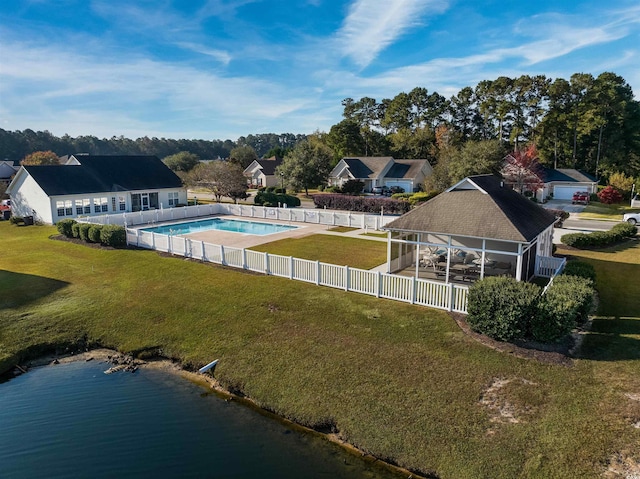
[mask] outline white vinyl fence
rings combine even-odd
[[[364,294],[466,314],[467,304],[468,286],[451,284],[354,268],[295,258],[212,244],[177,236],[171,236],[127,228],[127,244],[195,259],[310,283]]]
[[[80,221],[96,224],[117,224],[123,226],[152,225],[157,223],[177,221],[188,219],[222,214],[276,221],[290,221],[319,224],[334,226],[343,226],[377,230],[398,217],[389,216],[347,212],[320,209],[283,208],[219,203],[175,208],[159,209],[127,213],[85,217]]]

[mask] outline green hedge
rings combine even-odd
[[[126,246],[126,231],[124,227],[116,225],[104,225],[101,230],[101,243],[107,246],[118,247],[122,247]]]
[[[475,283],[469,290],[467,322],[473,330],[502,341],[509,341],[517,339],[524,339],[527,335],[531,318],[535,315],[537,303],[541,290],[539,286],[530,283],[517,281],[513,278],[505,277],[490,277]]]
[[[616,243],[637,234],[637,227],[625,222],[616,224],[610,231],[601,231],[590,233],[574,233],[561,236],[561,242],[568,246],[578,248],[601,247]]]
[[[101,241],[101,232],[103,225],[97,224],[95,225],[91,225],[91,226],[88,231],[88,240],[91,242],[96,243],[100,243]]]
[[[467,322],[473,330],[498,340],[505,341],[528,339],[544,342],[555,342],[567,336],[575,326],[586,321],[593,306],[593,280],[568,274],[557,276],[544,295],[541,295],[541,288],[533,284],[517,281],[513,278],[505,277],[490,277],[477,282],[469,289]]]
[[[59,233],[67,237],[73,237],[72,226],[77,223],[75,219],[63,219],[56,224],[56,227]]]
[[[89,230],[92,226],[91,224],[87,223],[80,223],[78,228],[78,232],[79,232],[78,238],[84,241],[89,241],[88,234]]]
[[[295,196],[285,194],[269,192],[270,191],[259,191],[256,195],[254,200],[254,204],[272,207],[276,207],[280,204],[281,205],[287,204],[287,207],[298,207],[301,203],[299,198]]]
[[[571,260],[566,263],[564,270],[562,274],[567,275],[576,276],[588,279],[595,282],[595,268],[589,263],[582,261],[575,260]]]
[[[594,291],[591,280],[576,276],[568,275],[561,275],[556,278],[539,301],[536,314],[531,323],[530,336],[539,341],[548,342],[557,341],[568,335],[575,326],[586,321],[593,306]]]
[[[79,232],[80,224],[80,223],[75,222],[77,223],[72,224],[71,231],[72,231],[72,235],[70,235],[74,238],[79,238],[80,234]]]

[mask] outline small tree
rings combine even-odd
[[[236,200],[246,197],[247,181],[243,174],[243,170],[239,165],[224,161],[213,161],[206,164],[200,164],[193,168],[186,177],[185,181],[187,185],[203,187],[209,189],[214,195],[218,203],[224,195]]]
[[[341,192],[348,195],[354,195],[362,193],[364,186],[364,181],[352,179],[344,183],[341,188]]]
[[[501,173],[506,182],[513,185],[515,190],[522,194],[526,191],[530,191],[534,193],[543,187],[542,173],[542,169],[539,162],[535,145],[532,145],[521,151],[515,151],[506,157]]]
[[[307,196],[308,190],[326,181],[330,172],[330,167],[333,153],[330,148],[321,142],[319,138],[311,136],[308,139],[298,143],[292,151],[286,155],[282,163],[276,170],[276,175],[283,175],[286,183],[297,190],[304,189]]]
[[[616,172],[611,174],[609,178],[609,186],[611,186],[620,192],[624,198],[629,198],[635,181],[633,177],[628,177],[622,172]]]
[[[173,171],[178,172],[188,172],[200,163],[200,159],[198,155],[191,153],[187,151],[182,151],[180,152],[166,157],[162,160],[164,164],[168,167]]]
[[[232,163],[234,163],[240,166],[242,170],[246,169],[252,162],[258,159],[258,155],[253,147],[246,145],[242,145],[244,146],[239,146],[231,150],[229,160]]]
[[[618,190],[612,186],[608,186],[596,194],[597,195],[601,203],[608,204],[614,204],[621,203],[623,200],[622,194]]]
[[[59,159],[57,154],[52,151],[48,150],[49,151],[37,151],[25,156],[23,160],[21,161],[21,165],[59,165]]]

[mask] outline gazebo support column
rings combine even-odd
[[[522,278],[523,252],[522,243],[518,244],[518,254],[516,262],[516,280],[521,282]]]

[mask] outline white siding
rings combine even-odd
[[[10,196],[12,207],[12,215],[17,216],[34,216],[35,220],[50,224],[54,222],[53,219],[50,199],[35,181],[25,170],[22,170],[11,185]]]

